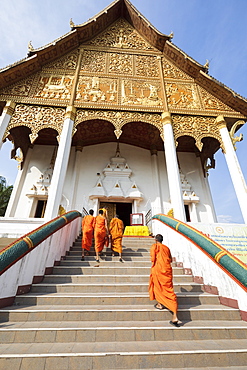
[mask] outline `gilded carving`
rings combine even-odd
[[[162,106],[162,100],[161,89],[159,83],[155,81],[147,81],[137,80],[123,79],[121,82],[121,102],[123,105],[127,105],[131,104],[135,105],[158,106]]]
[[[200,108],[200,103],[197,92],[196,87],[196,85],[192,84],[181,83],[177,83],[173,82],[175,83],[166,83],[166,92],[168,104],[171,108],[182,108],[189,109],[187,108],[193,109]]]
[[[212,95],[202,88],[198,86],[199,92],[201,96],[201,99],[203,104],[203,108],[206,110],[214,110],[227,111],[234,112],[234,110],[220,101],[220,100],[216,98]]]
[[[136,75],[138,76],[151,77],[159,77],[159,67],[157,59],[155,56],[149,56],[137,55],[135,60],[136,66],[135,65],[136,71]]]
[[[203,145],[201,141],[204,137],[212,137],[218,140],[220,144],[222,149],[224,149],[224,147],[219,130],[215,122],[215,117],[190,116],[186,116],[174,115],[172,116],[174,136],[175,140],[182,136],[192,136],[195,140],[195,144],[201,152]]]
[[[109,73],[122,74],[133,74],[133,56],[129,54],[115,53],[110,53],[109,56],[109,65],[108,69]]]
[[[85,103],[113,103],[117,104],[117,79],[95,77],[86,77],[80,76],[78,81],[76,97],[76,101],[82,101]]]
[[[70,99],[72,87],[73,80],[73,76],[57,75],[41,75],[38,81],[38,84],[36,90],[33,97],[45,99],[66,100]]]
[[[127,48],[131,49],[150,50],[156,50],[142,38],[139,34],[128,22],[123,19],[120,19],[112,25],[105,31],[103,32],[88,44],[95,45],[105,47],[112,47],[125,49]]]
[[[188,80],[192,80],[190,76],[183,72],[178,68],[176,67],[170,62],[167,59],[163,58],[162,61],[163,68],[163,72],[164,78],[171,79]]]
[[[235,124],[231,127],[230,134],[229,132],[232,142],[233,146],[236,152],[237,147],[236,149],[236,142],[239,142],[243,140],[243,134],[241,133],[240,132],[239,136],[234,136],[236,131],[237,127],[240,126],[244,125],[245,122],[242,120],[238,120],[238,121],[234,123]]]
[[[6,95],[13,95],[17,96],[26,97],[28,96],[32,86],[34,78],[32,77],[30,77],[20,82],[8,87],[1,90],[1,94]]]
[[[163,128],[160,114],[155,114],[134,112],[122,111],[123,112],[115,111],[106,111],[98,110],[100,111],[90,110],[86,110],[78,109],[74,126],[75,130],[77,125],[84,121],[92,120],[97,119],[106,120],[112,123],[115,129],[114,132],[117,138],[119,138],[122,132],[122,127],[126,124],[132,122],[145,122],[150,124],[156,127],[160,132],[161,138],[163,134]]]
[[[61,58],[46,65],[45,66],[43,69],[43,70],[48,69],[54,69],[71,70],[75,70],[77,65],[78,55],[78,50],[68,54]]]
[[[18,104],[7,128],[8,131],[5,132],[4,139],[10,134],[10,130],[15,127],[21,126],[25,126],[31,129],[30,140],[32,144],[38,136],[39,131],[45,128],[50,128],[55,129],[60,136],[62,130],[65,113],[65,109],[59,108],[48,107],[40,106],[33,106]]]
[[[81,65],[81,69],[82,71],[91,72],[105,72],[106,66],[106,53],[104,52],[85,50],[83,54],[83,57]]]

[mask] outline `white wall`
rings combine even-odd
[[[96,173],[101,173],[116,152],[116,143],[105,143],[96,145],[84,147],[80,157],[79,170],[79,177],[77,190],[75,196],[75,203],[72,208],[72,201],[74,193],[75,183],[75,159],[76,157],[75,148],[71,149],[68,167],[63,190],[63,198],[61,201],[68,204],[67,210],[76,209],[81,211],[84,206],[87,209],[95,207],[95,201],[89,200],[89,195],[92,189],[96,184],[99,178]],[[125,158],[132,171],[131,180],[135,181],[140,190],[143,194],[143,201],[139,203],[138,212],[144,212],[151,205],[154,211],[157,204],[157,195],[154,190],[154,182],[152,177],[151,158],[150,151],[137,147],[126,144],[120,144],[120,150],[121,156]],[[214,222],[210,192],[203,176],[200,159],[196,157],[193,153],[178,153],[180,166],[183,173],[191,185],[193,190],[200,198],[200,202],[197,206],[197,214],[199,222]],[[54,149],[53,146],[34,145],[31,158],[28,164],[22,189],[19,196],[18,203],[15,214],[10,216],[21,218],[29,218],[34,198],[29,198],[25,195],[29,193],[32,186],[39,178],[40,174],[46,170],[50,163]],[[157,160],[159,175],[161,193],[162,213],[167,213],[171,208],[164,152],[158,152]]]

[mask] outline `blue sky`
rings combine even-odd
[[[246,69],[247,53],[247,37],[246,24],[247,4],[246,0],[149,0],[133,0],[132,4],[162,33],[167,34],[174,32],[173,43],[201,64],[205,63],[207,58],[210,62],[209,74],[242,96],[247,97],[247,73]],[[35,48],[42,46],[70,31],[69,22],[71,17],[75,24],[82,24],[111,3],[107,0],[44,0],[40,1],[28,0],[3,0],[1,4],[0,21],[0,69],[25,57],[27,52],[27,46],[30,39]],[[219,222],[231,222],[242,223],[243,221],[225,161],[224,155],[219,151],[216,155],[216,169],[209,172],[209,180]],[[9,183],[13,185],[17,172],[17,163],[13,160],[9,160],[11,144],[5,142],[0,153],[0,175],[6,177]],[[244,136],[244,141],[237,143],[237,154],[245,179],[247,179],[247,163],[246,159],[247,151],[247,123],[240,131]]]

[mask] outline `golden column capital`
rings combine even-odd
[[[11,116],[13,115],[15,109],[16,103],[12,101],[7,101],[5,106],[3,110],[3,113],[5,113]]]
[[[217,125],[219,130],[222,128],[227,127],[226,121],[225,120],[223,116],[224,115],[218,115],[220,116],[216,117],[215,122]]]
[[[73,121],[75,121],[76,113],[76,108],[73,106],[69,106],[66,108],[65,119],[68,118],[72,120]]]
[[[172,118],[170,112],[163,112],[161,115],[161,121],[163,125],[170,124],[172,124]]]

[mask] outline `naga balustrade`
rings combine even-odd
[[[158,214],[153,217],[153,228],[156,234],[159,233],[163,235],[164,239],[163,243],[169,246],[173,257],[178,261],[182,263],[186,273],[192,273],[195,280],[204,284],[204,289],[209,292],[219,294],[221,303],[225,304],[229,306],[239,308],[243,319],[247,321],[247,266],[216,242],[189,225],[166,215]]]
[[[16,295],[25,293],[30,290],[32,283],[37,283],[41,281],[46,273],[51,273],[53,266],[59,263],[62,256],[65,256],[70,247],[80,232],[81,222],[81,213],[77,211],[71,211],[48,222],[18,239],[12,243],[0,252],[0,307],[13,304]]]

